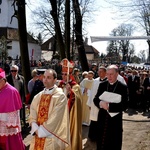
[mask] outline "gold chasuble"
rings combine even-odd
[[[41,100],[39,106],[38,117],[37,124],[39,125],[43,125],[44,122],[47,121],[48,117],[49,105],[50,105],[51,95],[49,94],[44,94],[41,96]],[[45,141],[46,138],[38,138],[37,134],[35,137],[35,143],[34,150],[42,150],[44,149],[44,145]]]
[[[80,86],[77,84],[73,86],[72,89],[73,92],[75,97],[74,103],[71,108],[70,113],[70,127],[71,143],[71,147],[66,148],[66,150],[82,150],[82,110],[81,97],[81,93]]]
[[[59,87],[61,87],[66,95],[68,99],[69,114],[70,122],[70,137],[71,145],[65,150],[82,150],[82,114],[81,97],[81,91],[80,86],[76,83],[74,78],[72,74],[73,69],[75,65],[76,64],[72,61],[68,61],[66,58],[62,60],[60,64],[62,65],[62,72],[63,74],[62,79],[59,84]],[[67,90],[66,85],[67,84],[69,84],[71,88],[69,91]],[[66,74],[68,76],[63,76]]]
[[[33,138],[30,144],[30,150],[63,150],[70,145],[70,139],[69,120],[69,112],[67,103],[67,99],[61,88],[56,87],[55,85],[51,93],[46,93],[44,90],[37,94],[34,98],[32,102],[30,108],[29,123],[31,126],[33,122],[37,124],[39,128],[41,127],[45,129],[48,133],[44,136],[43,137],[39,137],[40,134],[35,136],[33,136]]]
[[[91,91],[91,87],[92,89],[94,79],[90,80],[87,78],[85,78],[85,80],[84,78],[80,84],[82,93],[83,93],[82,96],[82,124],[85,125],[89,125],[90,123],[90,110],[88,105],[87,107],[87,102],[91,92],[92,95]]]
[[[82,124],[85,125],[89,125],[90,123],[90,119],[89,118],[90,114],[90,110],[88,106],[87,107],[87,103],[88,97],[87,92],[85,92],[84,94],[83,92],[82,99]]]

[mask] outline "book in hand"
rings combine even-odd
[[[119,94],[110,92],[104,91],[99,97],[100,100],[111,103],[117,103],[121,102],[121,95]]]
[[[121,95],[119,94],[106,91],[104,91],[99,97],[100,100],[110,103],[117,103],[121,102]],[[112,117],[116,116],[119,112],[109,112],[108,110],[109,115]]]

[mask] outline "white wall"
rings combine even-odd
[[[33,58],[33,60],[37,60],[37,62],[40,58],[41,60],[41,47],[37,44],[32,43],[28,43],[28,46],[29,58],[31,60],[32,53],[32,49],[34,49]]]
[[[41,59],[41,49],[39,45],[37,44],[32,43],[28,43],[28,48],[29,56],[29,60],[31,60],[32,53],[32,49],[34,49],[33,60],[39,61],[37,60]],[[16,59],[17,54],[19,58],[20,56],[20,46],[18,41],[12,41],[12,49],[8,50],[8,56],[10,56],[14,59]]]
[[[94,54],[86,54],[87,59],[89,60],[93,60],[94,58]]]
[[[2,4],[1,2],[0,7],[1,11],[0,16],[0,27],[7,27],[14,28],[18,28],[18,22],[16,18],[14,16],[12,22],[10,25],[11,20],[11,16],[14,14],[14,10],[13,6],[11,6],[14,0],[2,0]]]
[[[50,61],[52,57],[53,51],[42,51],[42,55],[41,53],[42,57],[41,55],[42,59],[43,59],[47,61]]]

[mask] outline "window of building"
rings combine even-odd
[[[51,41],[49,44],[49,49],[51,49]]]
[[[2,4],[2,0],[0,0],[0,6]]]

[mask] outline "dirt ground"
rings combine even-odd
[[[150,148],[150,113],[148,113],[136,112],[131,110],[126,113],[124,113],[124,119],[123,124],[124,129],[123,144],[123,150],[149,150]]]
[[[122,150],[150,150],[150,113],[144,113],[131,110],[129,110],[123,114],[123,143]],[[88,127],[83,126],[83,149],[86,150],[96,150],[96,146],[95,143],[91,142],[88,140],[87,139]]]
[[[122,150],[149,150],[150,148],[150,113],[146,113],[138,112],[131,110],[129,110],[123,114],[123,143]],[[87,137],[88,133],[89,127],[85,126],[83,126],[83,150],[96,150],[96,144],[92,142],[89,141]],[[30,143],[31,137],[30,135],[26,135],[24,139],[24,143],[25,143],[27,147],[26,150],[28,150],[28,146]]]

